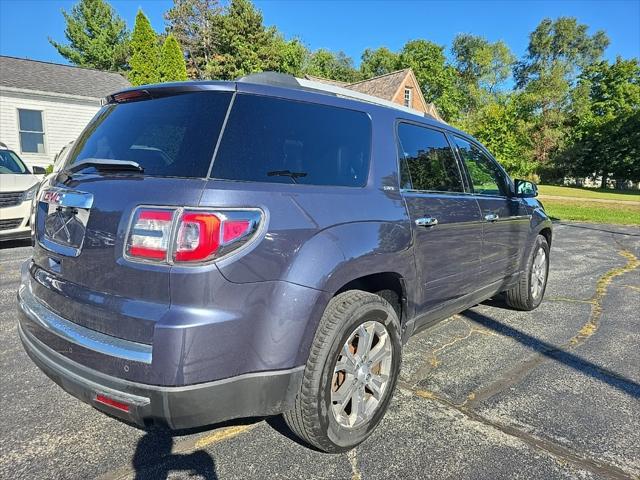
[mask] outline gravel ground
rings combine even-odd
[[[145,432],[107,417],[64,393],[34,366],[23,351],[16,332],[17,312],[15,296],[19,280],[18,265],[30,255],[30,246],[13,242],[0,248],[0,478],[148,478],[293,479],[488,478],[640,478],[640,228],[581,224],[556,224],[546,299],[535,312],[515,312],[492,300],[446,320],[411,339],[405,350],[402,377],[387,415],[370,439],[349,454],[331,455],[315,452],[295,441],[279,417],[239,421],[173,435],[161,430]]]

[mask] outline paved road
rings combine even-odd
[[[162,431],[144,432],[114,420],[69,397],[33,366],[20,347],[16,332],[15,293],[20,262],[29,255],[29,246],[0,250],[0,478],[177,478],[190,477],[230,479],[271,478],[295,479],[482,478],[639,478],[640,470],[640,228],[569,224],[556,226],[550,281],[545,302],[533,313],[513,312],[489,301],[414,337],[406,348],[401,382],[386,418],[369,440],[350,454],[330,455],[315,452],[288,438],[289,434],[278,418],[238,422],[172,437]]]

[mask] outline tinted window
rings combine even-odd
[[[322,185],[363,186],[366,182],[369,162],[371,130],[369,117],[361,112],[321,105],[260,96],[238,95],[234,102],[214,164],[212,174],[215,178],[246,181],[292,183]]]
[[[473,144],[458,137],[454,137],[457,147],[470,175],[475,193],[490,195],[506,196],[509,191],[505,175],[496,163]]]
[[[398,127],[399,147],[401,171],[401,188],[418,190],[463,192],[462,181],[458,165],[452,150],[444,134],[436,130],[409,124],[401,123]]]
[[[130,160],[139,163],[144,169],[144,174],[155,176],[206,177],[227,108],[232,94],[224,92],[197,92],[119,104],[110,104],[102,108],[76,142],[67,163],[71,165],[87,158]]]

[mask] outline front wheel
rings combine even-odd
[[[401,364],[400,322],[392,306],[380,296],[362,291],[353,290],[338,295],[331,300],[319,324],[305,369],[303,381],[292,410],[284,414],[284,419],[293,432],[305,441],[323,451],[336,453],[351,449],[366,439],[381,420],[391,399]]]
[[[528,258],[525,270],[521,274],[518,284],[511,289],[505,292],[506,296],[506,303],[511,307],[520,310],[529,311],[537,308],[542,301],[546,289],[549,264],[549,246],[545,236],[538,235]]]

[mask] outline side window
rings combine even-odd
[[[243,181],[289,183],[359,187],[364,186],[368,177],[371,136],[371,122],[369,116],[362,112],[324,105],[263,96],[239,94],[235,99],[212,171],[212,178]]]
[[[398,130],[401,182],[401,188],[417,190],[451,192],[464,192],[460,171],[456,159],[445,135],[439,131],[411,124],[399,123]]]
[[[499,196],[507,196],[509,191],[508,183],[503,172],[494,161],[481,151],[478,147],[463,139],[458,137],[453,137],[456,145],[469,173],[475,193],[479,194]]]

